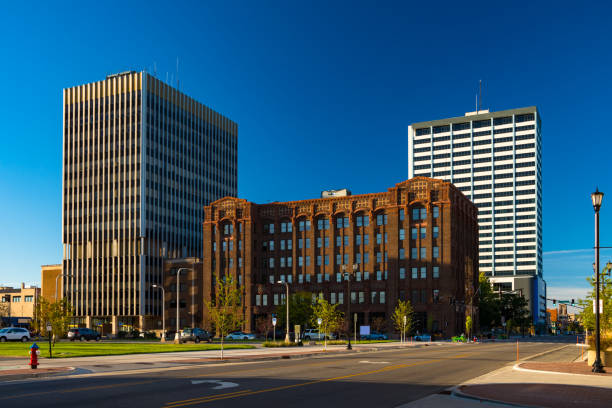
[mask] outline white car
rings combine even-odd
[[[304,331],[303,335],[303,339],[308,341],[313,340],[323,340],[326,338],[329,340],[335,340],[336,338],[335,334],[331,333],[327,333],[325,336],[323,333],[318,333],[320,332],[316,329],[308,329]]]
[[[0,330],[0,342],[4,342],[12,340],[23,341],[21,342],[26,342],[30,340],[30,332],[26,329],[22,328],[11,327],[5,328]]]
[[[238,331],[237,332],[233,332],[228,334],[225,339],[232,340],[252,340],[256,339],[256,338],[255,334],[250,333],[246,333]]]

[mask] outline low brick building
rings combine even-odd
[[[415,328],[423,332],[432,332],[448,336],[463,332],[466,314],[472,314],[478,328],[475,290],[478,286],[478,232],[477,209],[453,184],[435,179],[417,177],[397,184],[385,192],[258,205],[242,199],[226,197],[206,207],[203,230],[203,284],[209,289],[214,277],[231,273],[241,286],[246,302],[244,330],[254,331],[256,318],[263,316],[268,317],[284,299],[285,287],[277,281],[288,281],[292,293],[300,291],[310,292],[340,306],[344,312],[351,300],[351,313],[357,313],[359,325],[368,324],[376,317],[384,318],[390,331],[390,317],[399,299],[410,300],[415,311]],[[351,294],[347,294],[347,283],[342,271],[350,272]],[[204,299],[211,299],[211,290],[204,290]]]

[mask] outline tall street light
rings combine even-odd
[[[351,275],[346,272],[346,265],[342,265],[341,268],[343,272],[344,277],[347,282],[347,298],[348,302],[347,306],[348,310],[347,313],[348,319],[348,331],[347,329],[348,339],[347,350],[352,350],[351,342],[350,329],[352,325],[350,308],[351,304],[351,298],[350,285]],[[358,268],[358,264],[352,264],[353,277]]]
[[[600,301],[600,282],[599,274],[600,276],[599,255],[599,212],[604,194],[596,188],[595,192],[591,194],[592,202],[595,213],[595,257],[596,279],[596,302],[595,306],[596,312],[596,357],[592,367],[592,372],[601,373],[605,373],[600,357],[600,309],[599,305]]]
[[[281,281],[280,280],[276,282],[279,284],[284,284],[286,287],[286,333],[285,342],[288,343],[290,342],[289,329],[290,325],[289,324],[289,285],[287,282]]]
[[[58,281],[59,277],[74,277],[74,275],[70,274],[59,274],[56,276],[55,285],[55,302],[59,301],[58,300],[57,294],[58,292]]]
[[[180,322],[179,317],[179,304],[180,304],[179,300],[180,278],[180,273],[183,271],[188,271],[188,268],[179,268],[177,272],[177,288],[176,297],[177,295],[176,302],[176,332],[175,336],[174,343],[178,344],[180,343],[179,322]]]
[[[162,293],[162,331],[161,342],[165,342],[165,335],[166,337],[165,330],[165,290],[163,286],[161,285],[153,284],[152,287],[161,289]]]

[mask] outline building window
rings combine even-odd
[[[324,258],[324,263],[325,265],[329,265],[329,255],[325,255]]]
[[[272,240],[270,241],[269,242],[269,249],[270,251],[274,251],[275,242],[276,241]],[[232,247],[232,243],[234,242],[230,241],[230,250],[234,249]]]
[[[298,283],[303,283],[303,275],[301,274],[299,275],[298,276]]]
[[[399,232],[399,240],[404,240],[405,238],[405,231],[404,229],[400,229]]]
[[[411,258],[414,259],[418,259],[418,249],[416,247],[412,247],[411,250]]]
[[[382,253],[380,252],[376,252],[376,261],[377,263],[381,263],[382,261]]]
[[[386,300],[386,293],[385,291],[381,291],[379,295],[380,304],[385,304]]]
[[[401,279],[405,279],[406,272],[405,268],[401,267],[399,270],[399,278]]]
[[[365,252],[367,253],[364,253],[364,264],[370,263],[369,262],[369,253]]]
[[[336,293],[332,292],[330,294],[330,302],[331,304],[335,304],[336,302]]]
[[[378,226],[387,225],[387,214],[379,214],[375,217],[377,217],[377,224]]]
[[[261,295],[257,294],[256,297],[256,306],[261,306]]]
[[[263,306],[267,306],[268,304],[268,296],[267,294],[263,294],[262,297],[262,302]]]
[[[359,294],[359,304],[363,304],[365,301],[365,293],[360,291]]]
[[[310,266],[310,256],[306,256],[306,266]]]
[[[368,245],[369,243],[369,234],[364,234],[364,238],[363,236],[364,241],[364,245]]]
[[[340,273],[336,273],[336,282],[341,282],[342,280],[342,274]]]
[[[12,302],[17,303],[17,302],[21,302],[21,296],[12,296]]]
[[[327,249],[329,246],[329,237],[325,237],[324,240],[324,245]]]
[[[279,298],[278,294],[274,294],[273,296],[275,297],[273,297],[274,301],[274,305],[279,305]]]
[[[342,263],[342,256],[341,254],[337,254],[336,257],[336,265],[341,265]]]
[[[356,273],[356,281],[358,281],[358,282],[362,280],[362,273],[358,271]]]
[[[317,226],[318,230],[328,230],[329,228],[329,219],[318,219],[317,222]]]
[[[434,258],[438,258],[439,256],[439,247],[435,246],[433,248],[433,252],[432,257]]]
[[[413,208],[412,212],[412,216],[413,220],[422,220],[426,219],[426,210],[424,207],[420,207],[418,208]]]
[[[298,266],[301,266],[299,267],[303,266],[303,258],[304,257],[300,256],[298,258]]]
[[[361,264],[361,253],[356,253],[355,256],[355,261],[357,264]]]
[[[33,296],[31,295],[26,295],[28,296],[24,296],[24,302],[33,302]]]
[[[421,247],[420,250],[420,258],[422,259],[426,259],[426,247]]]
[[[439,301],[439,291],[438,289],[434,289],[433,292],[433,303],[438,303]]]
[[[399,212],[399,220],[402,221],[403,221],[405,217],[405,213],[404,209],[400,209]]]
[[[411,229],[411,239],[416,240],[418,237],[418,228],[414,227],[412,228]]]
[[[320,273],[316,275],[317,277],[317,283],[322,283],[322,273],[321,275]]]
[[[427,277],[427,271],[426,267],[421,267],[420,270],[420,278],[422,279],[426,279]]]
[[[372,291],[371,294],[371,304],[374,304],[376,299],[376,295],[377,293],[376,291]]]
[[[367,280],[369,280],[369,273],[368,271],[364,271],[364,278],[363,276],[364,281]]]
[[[303,247],[303,240],[304,239],[300,238],[298,240],[298,249],[302,249]]]
[[[287,257],[287,267],[292,267],[292,257]]]
[[[336,246],[338,247],[342,246],[342,236],[336,236]]]
[[[285,233],[286,232],[292,232],[292,223],[290,222],[282,222],[281,225],[281,232]]]
[[[421,227],[420,230],[420,237],[421,239],[425,239],[426,237],[426,229],[425,227]]]
[[[349,255],[350,254],[346,253],[344,255],[344,264],[347,265],[348,265],[349,261]]]
[[[340,304],[344,304],[344,296],[343,292],[339,292],[341,293],[338,293],[338,303]]]
[[[274,275],[269,275],[269,281],[271,284],[275,283]]]
[[[400,248],[399,251],[399,259],[401,260],[405,259],[405,250],[404,248]]]
[[[306,238],[305,241],[305,245],[308,250],[310,247],[310,238]]]
[[[346,235],[344,237],[344,246],[347,247],[349,246],[349,237],[350,236]]]
[[[271,269],[274,268],[274,258],[269,258],[269,266]]]
[[[438,238],[439,234],[439,227],[435,226],[433,227],[432,236],[434,238]]]
[[[349,227],[349,218],[347,217],[337,217],[336,222],[337,220],[337,227],[338,229],[347,228]]]
[[[299,222],[299,231],[309,231],[311,226],[311,224],[310,220],[302,220],[300,221]]]
[[[381,244],[382,242],[382,235],[381,233],[377,233],[376,236],[376,244]]]
[[[321,237],[317,237],[316,239],[317,244],[317,248],[321,248],[323,244],[323,241]]]
[[[437,206],[433,206],[432,210],[433,212],[433,218],[438,218],[439,216],[439,207]]]
[[[382,271],[376,271],[376,280],[380,281],[381,279],[382,281]]]
[[[352,304],[356,303],[357,295],[357,293],[355,292],[351,292],[350,299],[351,297],[350,301]]]
[[[306,282],[309,283],[311,282],[311,276],[310,274],[306,274]]]
[[[356,218],[356,226],[359,227],[365,227],[369,226],[369,216],[367,215],[358,215]]]

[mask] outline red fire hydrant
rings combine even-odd
[[[30,365],[32,369],[36,369],[38,365],[38,357],[40,353],[38,346],[34,342],[30,348],[29,354],[30,356],[30,361],[29,365]]]

